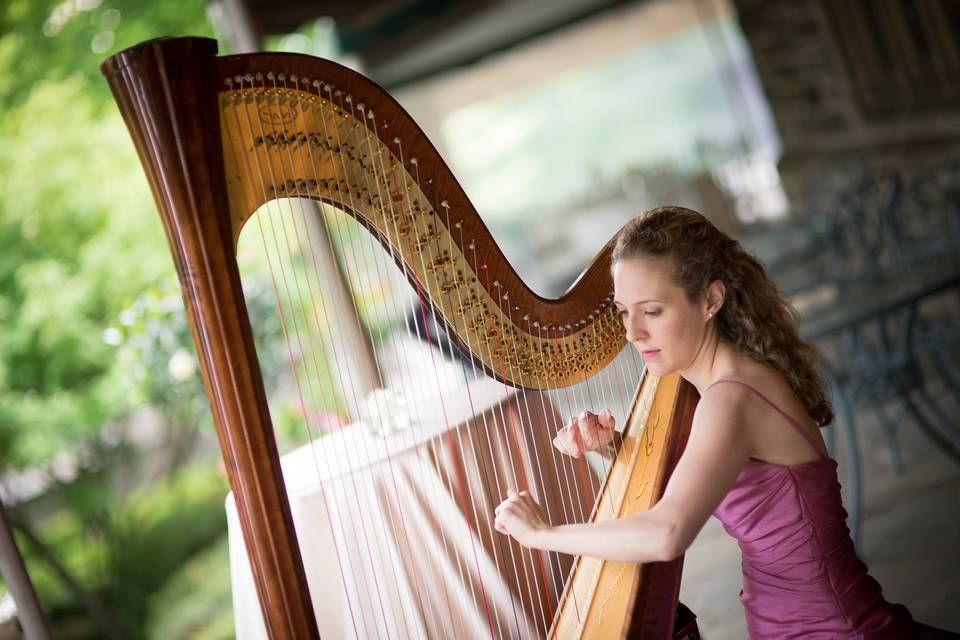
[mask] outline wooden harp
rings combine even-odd
[[[265,204],[278,199],[320,202],[362,225],[416,292],[424,326],[431,317],[465,360],[487,376],[524,393],[524,402],[557,399],[569,389],[591,389],[592,380],[624,374],[619,358],[633,357],[611,303],[610,242],[563,297],[552,301],[536,295],[517,276],[435,149],[403,109],[373,82],[335,63],[292,53],[216,56],[216,42],[201,38],[171,38],[147,42],[112,56],[102,67],[130,131],[153,192],[174,259],[266,626],[272,638],[320,637],[289,504],[237,262],[237,245],[241,230]],[[673,636],[682,561],[633,565],[582,558],[560,560],[521,548],[490,529],[490,514],[475,515],[464,501],[459,516],[469,522],[471,544],[529,559],[530,570],[524,586],[540,600],[540,610],[528,627],[489,619],[491,604],[474,592],[474,605],[487,609],[489,627],[476,635],[495,637],[521,636],[666,638]],[[637,367],[622,385],[632,391],[620,418],[623,444],[610,462],[600,465],[603,478],[589,477],[587,520],[620,517],[651,507],[660,496],[686,441],[697,396],[694,389],[675,375],[657,379]],[[412,636],[462,637],[450,612],[418,611],[404,629]],[[556,588],[539,590],[544,566],[566,571]],[[502,497],[506,487],[528,488],[524,477],[514,477],[495,487]],[[381,634],[354,621],[348,634],[361,637]],[[420,591],[444,588],[413,576],[409,578]],[[593,388],[593,408],[602,403],[603,389]],[[416,564],[402,566],[382,572],[416,572]],[[582,482],[585,467],[565,467]],[[519,420],[517,442],[525,441],[523,420]],[[546,444],[560,425],[547,425]],[[446,602],[463,591],[450,590]],[[573,462],[561,459],[553,469]],[[522,608],[522,596],[511,605]]]

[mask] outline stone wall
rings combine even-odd
[[[908,174],[955,157],[960,146],[960,58],[956,44],[960,39],[960,10],[949,0],[913,4],[902,0],[735,0],[739,21],[749,43],[783,143],[780,172],[794,213],[823,207],[829,193],[866,168],[880,164],[896,166]]]

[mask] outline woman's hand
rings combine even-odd
[[[508,497],[495,510],[495,527],[497,531],[513,537],[522,545],[528,547],[536,547],[537,534],[550,528],[541,508],[528,492],[516,492],[508,488]]]
[[[553,442],[554,446],[560,451],[575,458],[580,458],[587,452],[601,450],[614,440],[615,426],[615,420],[609,410],[605,409],[598,415],[585,411],[578,417],[573,417],[558,433]]]

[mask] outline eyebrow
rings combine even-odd
[[[657,299],[644,299],[646,300],[641,300],[634,303],[632,304],[642,304],[652,302],[661,302]],[[621,306],[628,306],[615,299],[613,300],[614,304]]]

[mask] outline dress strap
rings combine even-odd
[[[781,409],[757,389],[748,383],[738,380],[730,378],[718,380],[709,386],[708,390],[714,386],[721,383],[734,383],[742,386],[748,389],[787,420],[790,425],[803,437],[818,454],[828,457],[828,453],[821,450],[816,442],[797,421]]]

